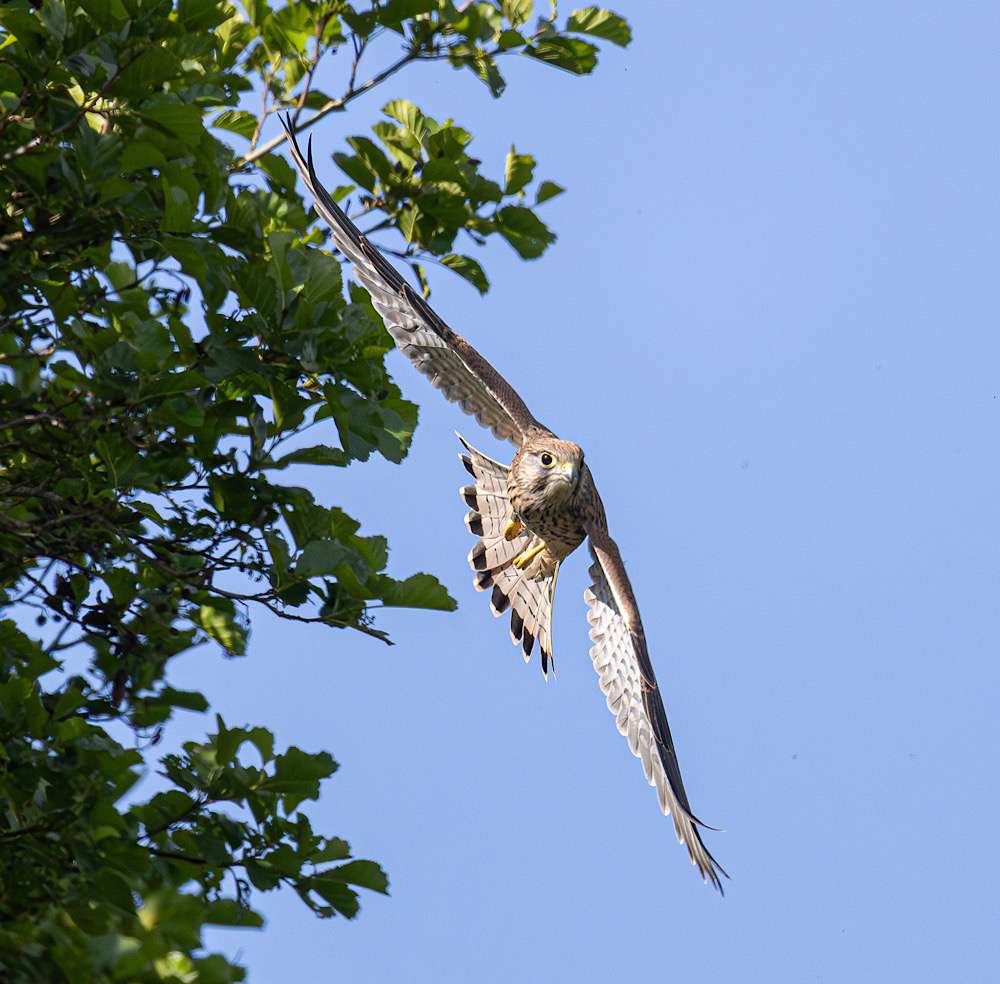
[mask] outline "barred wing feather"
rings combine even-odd
[[[461,336],[452,330],[410,286],[335,202],[317,178],[312,158],[311,140],[304,158],[290,123],[287,119],[281,121],[288,138],[292,157],[307,188],[313,196],[317,212],[329,225],[336,245],[353,265],[360,281],[370,293],[373,305],[400,349],[445,397],[455,403],[498,437],[520,446],[527,431],[544,429],[533,417],[519,396],[500,374]]]
[[[555,583],[555,575],[532,579],[513,565],[514,558],[538,542],[534,534],[526,530],[508,541],[503,533],[511,514],[507,491],[508,467],[488,457],[458,436],[466,452],[459,457],[476,483],[459,490],[469,509],[465,521],[468,531],[479,538],[469,553],[468,560],[475,573],[473,582],[477,591],[491,590],[490,608],[496,618],[510,609],[510,639],[521,649],[525,662],[529,661],[536,641],[538,645],[542,675],[547,677],[550,666],[554,664],[552,645],[552,611]]]
[[[723,893],[720,876],[729,877],[704,845],[698,829],[700,822],[692,813],[681,777],[665,711],[650,660],[633,593],[616,545],[605,531],[591,529],[591,550],[596,562],[589,568],[593,583],[585,593],[592,642],[591,656],[610,710],[615,714],[618,730],[627,740],[631,751],[640,758],[647,781],[656,789],[661,810],[672,817],[678,839],[686,848],[703,878]]]

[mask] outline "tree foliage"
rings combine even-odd
[[[442,0],[390,0],[367,7],[335,0],[275,6],[251,0],[241,10],[215,0],[16,0],[0,8],[0,604],[0,965],[4,981],[226,981],[243,979],[241,967],[201,946],[204,926],[260,926],[252,895],[288,886],[319,916],[356,914],[359,888],[384,893],[387,879],[376,862],[354,859],[344,839],[315,832],[302,808],[337,767],[329,753],[276,748],[265,728],[226,726],[155,762],[155,745],[176,710],[207,711],[204,694],[172,688],[167,673],[173,658],[208,640],[233,657],[245,653],[252,610],[386,638],[373,616],[381,605],[450,610],[455,603],[433,576],[421,572],[401,580],[387,574],[388,544],[342,511],[285,480],[290,465],[344,468],[377,454],[396,463],[406,455],[418,413],[384,369],[391,342],[362,289],[344,283],[339,259],[325,251],[277,138],[260,143],[271,114],[286,109],[303,129],[423,59],[470,71],[500,96],[502,58],[521,55],[583,75],[597,63],[594,39],[626,44],[630,33],[622,18],[594,7],[573,11],[559,28],[554,3],[529,31],[532,0],[456,4]],[[526,259],[538,257],[555,238],[535,209],[563,189],[535,178],[535,159],[513,149],[491,179],[469,153],[472,134],[451,120],[438,122],[396,97],[371,129],[335,156],[361,221],[412,267],[426,292],[426,264],[440,263],[485,292],[487,275],[468,249],[498,235]],[[317,87],[319,74],[344,80],[335,98]],[[157,792],[140,794],[135,783],[155,767]]]

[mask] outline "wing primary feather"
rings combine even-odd
[[[672,738],[650,658],[634,594],[618,550],[603,524],[590,523],[588,527],[591,550],[595,562],[590,569],[593,582],[585,594],[593,644],[591,655],[610,710],[615,713],[618,728],[627,738],[631,751],[641,759],[645,778],[655,786],[661,811],[670,814],[678,840],[686,846],[691,860],[704,880],[724,895],[722,879],[730,876],[707,849],[698,828],[713,829],[694,816],[682,781]]]
[[[315,202],[317,212],[330,227],[335,244],[353,265],[358,278],[371,294],[373,304],[398,346],[411,361],[443,394],[499,437],[520,446],[528,433],[551,433],[534,418],[516,391],[468,341],[447,325],[335,202],[316,175],[311,135],[304,157],[288,114],[280,121],[288,138],[291,156]]]

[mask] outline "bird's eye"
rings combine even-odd
[[[539,460],[542,466],[546,468],[550,468],[555,464],[555,459],[553,455],[547,451],[541,453],[539,456]]]

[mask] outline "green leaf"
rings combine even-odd
[[[305,55],[307,45],[314,34],[311,13],[306,4],[290,4],[275,11],[263,22],[263,34],[268,47],[297,60]]]
[[[393,27],[399,27],[404,21],[422,14],[428,13],[436,9],[438,5],[438,0],[385,0],[378,7],[375,13],[378,23]]]
[[[322,876],[314,876],[309,883],[309,888],[329,903],[332,908],[349,919],[354,917],[360,909],[357,893],[347,887],[344,880]]]
[[[502,0],[501,8],[504,15],[512,25],[514,27],[518,27],[528,21],[532,15],[533,7],[533,0]]]
[[[116,603],[124,607],[130,604],[136,593],[137,587],[135,574],[130,570],[123,568],[116,568],[103,572],[102,576],[104,581],[108,586]]]
[[[251,113],[241,110],[226,110],[218,115],[212,122],[213,126],[232,132],[249,139],[253,136],[257,126],[257,120]]]
[[[202,603],[196,614],[195,621],[205,632],[228,652],[234,655],[244,655],[246,650],[247,634],[246,629],[237,619],[233,600],[225,598],[211,598]]]
[[[512,29],[509,29],[502,32],[497,39],[497,45],[500,51],[507,51],[515,48],[522,47],[527,43],[525,37],[517,31]]]
[[[187,31],[198,32],[213,28],[225,21],[231,16],[231,9],[226,2],[218,0],[179,0],[178,11],[182,25]]]
[[[280,191],[292,192],[296,184],[296,172],[284,157],[272,153],[264,155],[258,159],[257,164],[260,168],[269,177],[271,186],[276,188]]]
[[[333,155],[334,160],[344,173],[348,175],[355,183],[370,192],[374,192],[376,179],[376,175],[357,157],[338,152]]]
[[[137,816],[147,831],[167,828],[177,821],[185,818],[195,811],[196,803],[195,799],[186,793],[175,788],[155,794],[146,804],[131,807],[131,812]]]
[[[348,843],[340,838],[335,837],[331,838],[326,838],[323,846],[312,854],[314,862],[318,863],[329,861],[345,859],[350,856],[350,847]]]
[[[56,704],[52,711],[53,717],[57,719],[63,718],[71,714],[84,704],[86,699],[81,690],[75,687],[69,687],[60,695]]]
[[[397,225],[401,232],[408,242],[413,242],[416,237],[417,222],[419,218],[419,212],[415,206],[409,205],[401,209],[396,218]]]
[[[367,169],[375,175],[383,182],[388,181],[391,172],[392,166],[382,151],[373,141],[366,137],[357,136],[348,138],[348,143],[355,151],[357,157]]]
[[[563,193],[565,189],[557,183],[547,180],[541,182],[537,190],[535,204],[539,205]]]
[[[250,728],[247,732],[248,740],[256,747],[261,757],[262,761],[265,765],[273,759],[273,751],[274,739],[272,733],[263,727]]]
[[[236,900],[223,898],[209,901],[207,905],[205,923],[210,925],[249,928],[260,928],[265,924],[262,917],[247,906],[239,904]]]
[[[164,210],[161,228],[168,232],[187,232],[191,230],[196,207],[183,188],[171,186],[164,176],[163,180],[164,202]]]
[[[209,479],[209,486],[212,503],[222,517],[237,522],[248,522],[256,516],[260,508],[254,500],[252,483],[243,475],[212,475]]]
[[[303,104],[306,109],[318,110],[322,108],[333,101],[331,96],[323,90],[316,88],[311,88]]]
[[[541,40],[525,49],[525,53],[529,56],[575,74],[582,75],[591,73],[597,64],[597,47],[579,39],[559,36]]]
[[[67,35],[68,22],[65,5],[59,0],[45,0],[40,11],[40,18],[50,34],[61,42]]]
[[[307,753],[293,746],[283,754],[274,758],[274,774],[262,782],[260,788],[269,792],[281,794],[284,801],[286,812],[289,812],[305,799],[315,800],[319,797],[320,783],[337,771],[338,765],[327,752]]]
[[[94,875],[94,892],[97,898],[110,904],[119,910],[131,916],[135,911],[135,904],[129,884],[123,876],[118,872],[108,868],[103,868]]]
[[[309,405],[309,400],[301,395],[294,389],[277,380],[272,380],[267,388],[274,405],[275,426],[280,430],[288,430],[298,427],[303,421],[306,409]]]
[[[386,104],[381,112],[396,120],[415,136],[422,137],[426,129],[423,114],[414,104],[404,99],[395,99]]]
[[[345,864],[323,871],[322,877],[328,879],[337,879],[349,884],[368,889],[383,894],[388,894],[388,879],[382,868],[375,862],[363,860],[354,860]]]
[[[170,687],[164,687],[157,696],[157,700],[173,706],[204,713],[209,707],[208,701],[202,693],[195,691],[178,690]]]
[[[0,23],[9,31],[11,35],[23,41],[45,33],[45,28],[40,18],[34,16],[26,10],[5,6],[0,8]]]
[[[480,264],[473,258],[458,254],[447,254],[441,258],[441,263],[461,276],[475,287],[481,294],[485,294],[489,289],[489,282]]]
[[[573,11],[568,18],[566,30],[570,32],[583,33],[602,38],[622,47],[627,46],[632,38],[631,28],[624,18],[606,9],[591,6]]]
[[[322,445],[294,450],[276,460],[270,467],[277,469],[282,469],[293,464],[306,464],[343,467],[349,464],[350,459],[342,450]]]
[[[151,143],[140,140],[135,140],[129,142],[124,148],[121,159],[123,173],[130,173],[150,167],[164,168],[167,163],[166,157],[160,149]]]
[[[517,153],[516,149],[512,146],[506,157],[505,170],[505,193],[509,195],[519,193],[532,179],[536,160],[530,155]]]
[[[196,145],[204,132],[201,109],[197,106],[164,100],[160,102],[150,104],[143,114],[147,119],[177,136],[187,144]]]
[[[514,248],[523,259],[531,259],[539,257],[551,243],[555,241],[555,236],[537,217],[530,209],[519,206],[506,206],[498,211],[496,218],[498,231]]]
[[[436,578],[428,574],[415,574],[402,581],[397,581],[387,576],[382,576],[377,579],[378,595],[386,607],[404,607],[446,611],[454,611],[458,605]]]
[[[298,576],[306,578],[333,574],[340,565],[348,561],[352,557],[352,552],[342,544],[334,540],[325,539],[311,542],[303,550],[296,564],[295,571]]]

